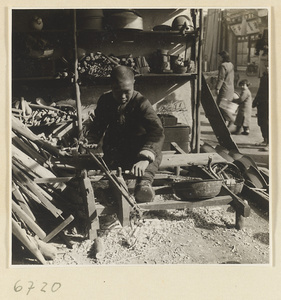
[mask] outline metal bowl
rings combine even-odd
[[[219,179],[205,179],[203,180],[190,180],[177,182],[173,183],[173,190],[176,196],[180,198],[182,200],[195,200],[193,201],[205,199],[212,198],[216,196],[220,193],[223,181]]]

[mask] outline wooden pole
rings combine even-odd
[[[201,152],[200,151],[200,142],[201,134],[200,136],[201,131],[200,124],[200,110],[202,91],[202,48],[203,28],[203,24],[202,9],[199,9],[199,29],[200,35],[199,33],[198,52],[198,70],[197,91],[196,112],[196,126],[197,132],[196,137],[195,148],[197,153]]]
[[[75,76],[75,80],[76,100],[77,111],[78,125],[78,139],[79,139],[83,138],[82,125],[82,110],[80,94],[80,89],[78,81],[79,79],[78,68],[78,64],[77,45],[77,25],[76,14],[76,10],[74,10],[74,31],[73,29],[74,35],[74,44],[75,64],[75,68],[74,72]]]

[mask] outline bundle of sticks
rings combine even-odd
[[[52,106],[34,104],[30,103],[23,99],[21,99],[20,105],[16,105],[12,108],[12,112],[14,116],[21,120],[26,126],[31,127],[35,127],[55,125],[59,125],[64,123],[73,121],[76,117],[76,112],[73,108],[69,106],[64,109],[57,108]]]

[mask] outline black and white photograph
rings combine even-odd
[[[47,8],[25,7],[10,9],[10,116],[10,188],[10,266],[93,266],[140,265],[144,266],[165,265],[271,265],[272,241],[271,228],[270,155],[271,151],[270,116],[271,44],[270,9],[266,7],[166,8]]]

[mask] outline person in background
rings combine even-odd
[[[138,92],[134,90],[134,74],[131,68],[124,66],[117,66],[112,70],[111,77],[111,91],[105,93],[99,98],[92,123],[88,125],[89,131],[87,138],[90,143],[98,144],[103,136],[103,147],[104,159],[110,169],[116,169],[120,167],[124,170],[130,170],[137,177],[134,191],[136,202],[149,202],[153,200],[154,194],[152,187],[154,176],[159,167],[162,157],[161,152],[164,140],[164,132],[160,118],[157,115],[148,99]]]
[[[264,150],[268,152],[269,136],[269,85],[268,72],[268,68],[263,74],[263,75],[260,80],[260,83],[258,91],[254,100],[252,104],[252,107],[257,107],[257,118],[258,124],[261,130],[262,135],[264,140],[259,144],[265,146]]]
[[[251,118],[252,106],[252,96],[250,91],[249,88],[250,83],[246,79],[240,81],[239,84],[241,91],[240,97],[237,99],[233,100],[233,102],[239,104],[238,111],[235,121],[236,129],[233,133],[234,134],[240,134],[242,126],[243,130],[242,134],[245,135],[249,135],[250,130],[249,132]]]
[[[221,107],[220,108],[220,103],[223,101],[231,101],[233,100],[234,90],[234,67],[230,60],[230,57],[228,53],[224,50],[220,52],[219,53],[219,54],[221,62],[218,69],[219,73],[218,74],[218,78],[216,86],[217,102],[218,105],[225,120],[226,121],[228,121],[228,128],[234,121],[234,116],[228,111]]]

